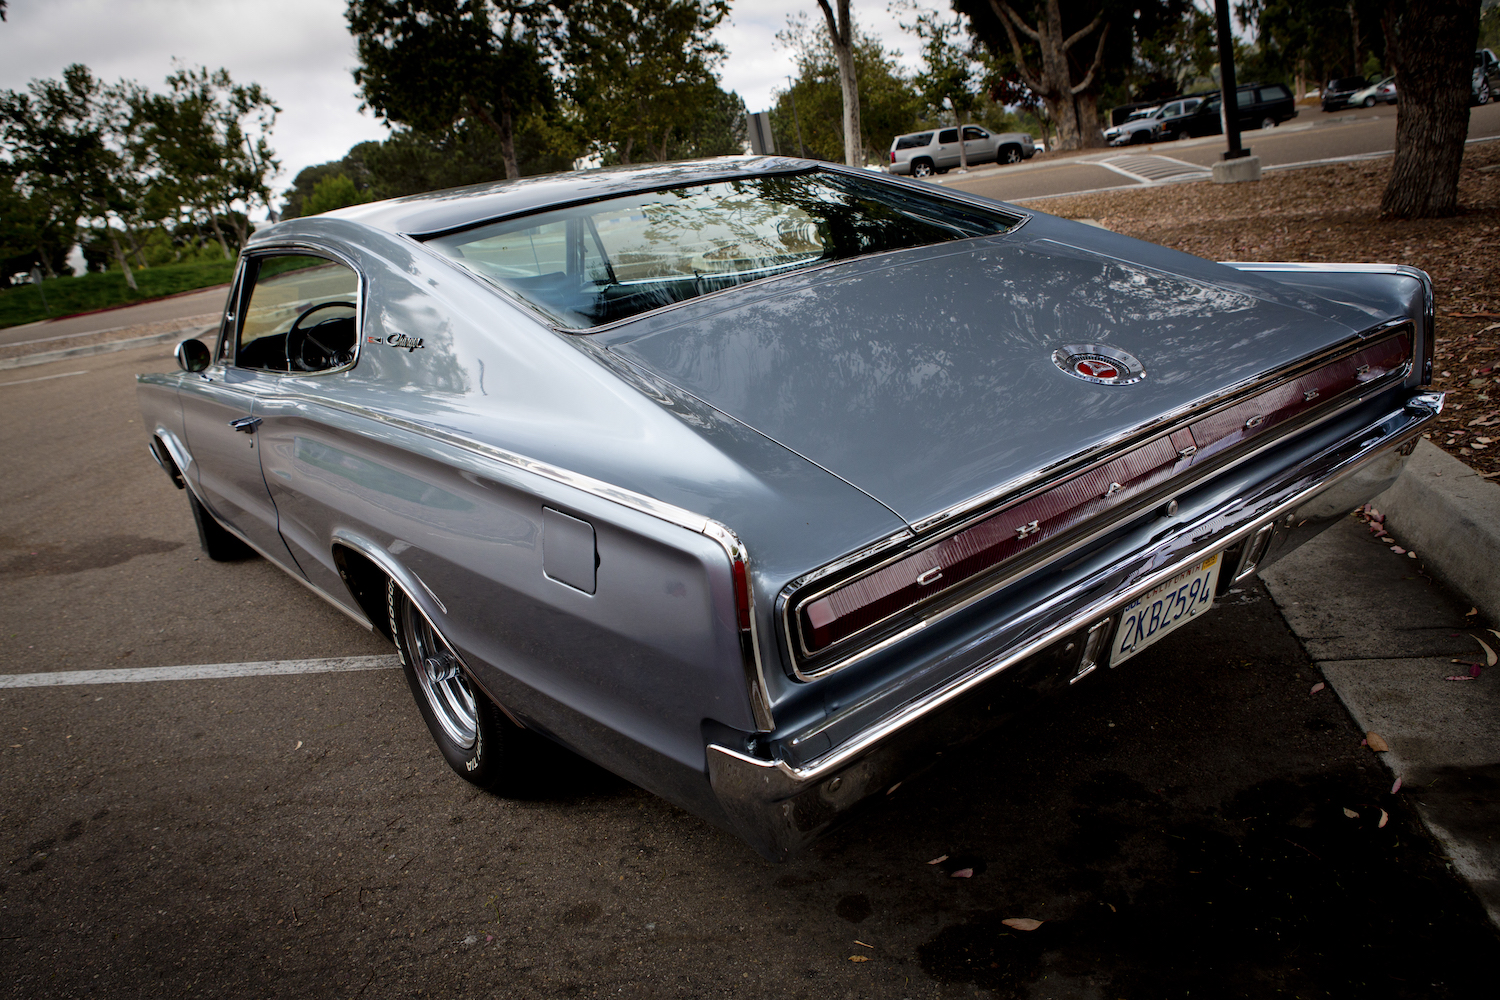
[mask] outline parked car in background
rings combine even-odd
[[[551,740],[738,835],[769,859],[785,858],[869,796],[882,796],[938,754],[1109,668],[1142,666],[1138,654],[1179,627],[1193,628],[1231,588],[1387,487],[1443,404],[1431,391],[1434,295],[1427,275],[1409,266],[1217,263],[1021,207],[831,164],[763,156],[640,166],[501,182],[348,208],[257,230],[244,248],[213,346],[184,340],[176,372],[138,378],[150,454],[186,497],[206,553],[220,560],[256,551],[363,626],[391,638],[428,731],[458,777],[500,793],[535,785],[537,748]]]
[[[1108,145],[1117,146],[1150,142],[1154,137],[1156,121],[1155,116],[1161,109],[1159,105],[1135,110],[1123,123],[1105,128],[1103,135]]]
[[[1500,61],[1490,49],[1484,48],[1476,51],[1474,55],[1474,67],[1472,77],[1472,101],[1476,104],[1488,104],[1500,91]]]
[[[926,177],[936,173],[944,173],[960,164],[957,127],[945,127],[897,136],[892,142],[888,171],[893,174]],[[963,128],[965,155],[969,164],[994,162],[1015,163],[1035,156],[1036,148],[1031,134],[1016,132],[993,134],[979,126],[966,124]]]
[[[1183,132],[1182,122],[1194,112],[1203,99],[1199,96],[1175,98],[1164,104],[1153,116],[1154,141],[1172,141],[1178,138]]]
[[[1239,125],[1242,130],[1257,128],[1273,128],[1281,122],[1294,118],[1298,114],[1290,89],[1280,84],[1247,84],[1237,89],[1237,110]],[[1223,133],[1221,112],[1222,96],[1216,92],[1207,96],[1192,112],[1181,119],[1178,132],[1184,135],[1199,136]]]
[[[1331,78],[1322,89],[1321,96],[1322,109],[1326,112],[1337,110],[1347,107],[1351,96],[1369,86],[1370,81],[1364,77]]]
[[[1347,99],[1347,104],[1352,107],[1372,107],[1378,103],[1397,104],[1398,99],[1393,75],[1387,76],[1368,86],[1349,95]]]

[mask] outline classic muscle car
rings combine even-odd
[[[431,734],[459,776],[502,793],[522,780],[545,737],[734,832],[768,858],[781,858],[932,760],[935,753],[1107,668],[1146,668],[1143,649],[1207,615],[1218,595],[1389,485],[1443,398],[1430,391],[1434,299],[1423,271],[1390,265],[1219,264],[1019,207],[864,171],[783,158],[737,158],[526,179],[359,206],[261,229],[244,250],[215,345],[184,341],[177,372],[139,377],[151,453],[186,496],[210,557],[257,552],[395,646]]]

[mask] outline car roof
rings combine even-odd
[[[817,169],[841,171],[837,165],[777,156],[732,156],[704,160],[607,168],[522,178],[430,192],[336,210],[325,215],[393,233],[416,236],[427,236],[461,229],[490,220],[641,191],[677,186]]]

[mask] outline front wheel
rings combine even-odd
[[[1021,153],[1019,148],[1014,146],[1007,146],[1001,152],[1000,157],[1000,161],[1005,164],[1013,164],[1021,161]]]
[[[1375,98],[1372,96],[1370,97],[1366,97],[1362,103],[1362,106],[1366,108],[1372,108],[1376,102]]]
[[[433,738],[447,763],[458,775],[476,786],[502,794],[530,791],[528,759],[539,739],[508,720],[470,681],[455,650],[393,580],[387,586],[387,604],[390,627],[410,689]]]
[[[1476,96],[1476,102],[1481,105],[1485,105],[1489,103],[1491,99],[1491,93],[1487,82],[1482,82],[1479,87]]]

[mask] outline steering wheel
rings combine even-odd
[[[286,334],[286,347],[288,370],[311,372],[321,371],[347,363],[353,358],[354,337],[347,346],[326,343],[318,337],[326,339],[345,323],[353,325],[353,318],[335,317],[322,320],[305,328],[304,324],[308,317],[321,310],[334,307],[356,310],[354,303],[334,300],[317,304],[299,315]],[[309,360],[308,353],[309,343],[319,353]]]

